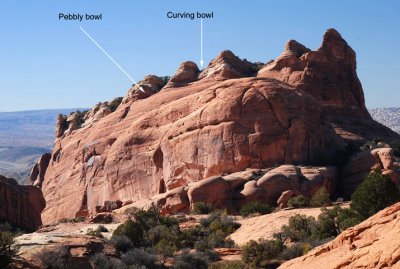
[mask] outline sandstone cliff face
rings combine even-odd
[[[13,179],[4,177],[0,175],[0,223],[4,222],[8,222],[14,227],[18,227],[27,231],[34,231],[42,224],[41,217],[41,213],[45,206],[45,201],[41,191],[39,188],[31,186],[21,186]]]
[[[382,125],[372,120],[365,106],[363,89],[356,72],[356,55],[353,50],[335,29],[328,29],[323,38],[322,44],[316,51],[312,51],[297,42],[292,40],[287,43],[283,52],[278,58],[265,66],[258,73],[258,77],[264,77],[275,78],[305,92],[310,94],[318,100],[322,107],[324,117],[328,117],[336,132],[343,138],[349,141],[355,142],[378,137],[387,137],[391,139],[397,136],[395,133]]]
[[[279,269],[312,268],[334,269],[339,268],[345,269],[362,268],[372,268],[376,269],[385,268],[400,268],[400,254],[399,250],[400,230],[400,202],[383,210],[356,226],[348,229],[341,234],[334,240],[311,251],[304,256],[291,260],[281,265]]]
[[[284,53],[275,61],[266,65],[259,71],[260,66],[239,58],[229,51],[224,51],[201,72],[193,62],[184,62],[169,82],[155,76],[148,76],[132,87],[115,109],[110,112],[102,104],[87,113],[59,117],[55,145],[42,187],[47,203],[43,216],[44,223],[54,222],[61,218],[93,213],[108,201],[135,202],[173,190],[179,199],[179,188],[210,177],[244,170],[248,168],[267,168],[282,164],[295,164],[310,165],[332,163],[337,153],[345,147],[342,125],[333,125],[328,114],[340,117],[350,114],[357,119],[370,118],[365,108],[363,94],[355,69],[355,54],[336,31],[329,30],[325,36],[321,48],[313,52],[293,40],[288,43]],[[354,132],[349,132],[349,137],[362,140],[370,136]],[[270,190],[274,202],[286,190]],[[250,184],[242,190],[253,191]],[[387,129],[380,129],[381,135]]]
[[[48,206],[43,215],[44,222],[54,221],[64,217],[69,217],[89,211],[93,212],[95,207],[103,204],[107,200],[136,201],[210,176],[244,170],[249,167],[266,167],[281,163],[310,163],[332,156],[336,149],[329,146],[334,145],[340,149],[340,141],[336,140],[332,129],[324,123],[320,116],[320,105],[311,96],[297,91],[282,83],[266,78],[244,78],[232,81],[228,80],[221,83],[198,83],[174,90],[162,91],[148,98],[123,103],[115,112],[105,117],[91,129],[82,127],[56,141],[52,159],[47,170],[43,187]],[[123,118],[119,116],[127,110],[130,112]]]

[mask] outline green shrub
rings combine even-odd
[[[267,204],[264,204],[257,201],[252,201],[242,206],[240,210],[240,214],[244,217],[246,217],[252,214],[256,214],[257,213],[262,215],[271,213],[271,212],[275,209]]]
[[[187,250],[185,250],[184,252],[175,259],[175,262],[173,268],[176,269],[194,269],[192,268],[201,269],[207,269],[210,263],[211,263],[216,260],[215,259],[215,255],[210,255],[210,253],[197,251],[193,253],[192,253]]]
[[[310,201],[310,206],[315,207],[320,207],[329,205],[331,201],[330,198],[330,196],[326,188],[326,187],[323,186],[315,192]]]
[[[208,214],[212,212],[213,211],[213,207],[212,204],[209,204],[201,202],[198,202],[194,204],[193,208],[193,212],[196,214]]]
[[[13,246],[14,242],[14,237],[16,236],[12,233],[8,231],[0,231],[0,268],[2,268],[9,264],[12,258],[16,255],[17,249]]]
[[[340,208],[338,215],[336,219],[339,230],[341,232],[362,222],[362,217],[356,212],[350,208]]]
[[[309,205],[309,199],[302,195],[298,195],[298,196],[293,197],[288,200],[288,205],[289,207],[300,208],[308,207]]]
[[[134,247],[134,245],[130,239],[127,236],[123,235],[114,235],[114,233],[110,241],[113,246],[114,246],[116,250],[121,252],[125,252]]]
[[[127,221],[117,227],[113,233],[112,238],[116,236],[125,236],[132,242],[133,246],[139,247],[142,246],[144,239],[144,233],[140,224],[131,220],[127,220]]]
[[[94,269],[127,269],[127,266],[117,259],[108,257],[102,253],[97,253],[91,257],[91,263]]]
[[[59,223],[77,223],[84,222],[86,218],[84,217],[77,217],[73,218],[63,218],[59,220]]]
[[[244,263],[241,261],[219,261],[221,262],[216,262],[211,264],[208,268],[209,269],[244,269],[245,267]]]
[[[97,228],[97,230],[103,233],[104,232],[108,232],[108,229],[103,225],[99,225]]]
[[[242,259],[244,263],[248,266],[262,267],[267,265],[271,263],[276,263],[277,260],[284,248],[284,246],[281,241],[275,240],[262,240],[258,242],[252,240],[243,247],[242,252]]]
[[[318,226],[317,222],[314,217],[302,215],[297,214],[297,215],[290,217],[288,225],[284,225],[281,229],[283,238],[289,239],[296,242],[305,242],[313,239],[313,237]]]
[[[399,201],[400,199],[400,193],[396,185],[392,182],[388,176],[382,174],[378,171],[374,171],[368,175],[364,181],[359,185],[355,191],[352,196],[351,209],[355,210],[361,217],[365,219],[375,214],[379,211]]]
[[[72,259],[72,256],[69,249],[66,247],[58,247],[54,249],[44,249],[39,252],[35,254],[35,258],[41,263],[42,268],[53,269],[66,269],[70,268],[70,263]]]
[[[160,267],[157,263],[157,256],[153,253],[151,251],[140,248],[136,249],[133,249],[129,251],[121,256],[122,261],[127,265],[131,267],[132,266],[142,267],[150,269],[155,269]]]
[[[96,237],[100,238],[104,238],[104,235],[103,237],[102,233],[99,228],[95,229],[89,228],[86,233],[87,235]]]
[[[341,208],[340,206],[336,206],[331,209],[323,208],[321,209],[321,213],[318,217],[318,226],[315,237],[319,239],[323,239],[332,237],[336,237],[338,235],[343,231],[348,228],[353,226],[361,222],[361,218],[358,213],[348,208]]]
[[[304,255],[314,247],[311,244],[302,242],[297,242],[284,249],[280,256],[282,260],[290,260]]]

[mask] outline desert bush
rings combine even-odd
[[[134,249],[130,250],[124,254],[122,254],[121,258],[124,263],[129,266],[129,268],[132,266],[140,267],[144,267],[150,269],[156,269],[160,267],[157,263],[157,257],[150,249],[136,248],[138,249]]]
[[[179,245],[179,237],[180,231],[178,226],[177,225],[175,226],[169,227],[165,225],[157,225],[157,226],[150,228],[148,232],[147,233],[148,240],[150,245],[154,246],[160,242],[160,241],[164,241],[169,242],[175,245]]]
[[[127,221],[117,227],[113,233],[112,238],[112,239],[116,236],[125,236],[132,242],[133,246],[139,247],[142,246],[144,239],[143,231],[141,225],[131,220],[127,220]]]
[[[0,231],[0,268],[2,268],[9,264],[11,260],[16,254],[17,250],[15,246],[13,246],[14,242],[14,239],[15,235],[11,232],[9,231],[3,231],[5,230],[6,230],[6,227],[2,227],[4,230]]]
[[[134,245],[130,239],[125,235],[114,235],[114,233],[110,241],[117,251],[125,252],[134,247]]]
[[[186,242],[185,246],[190,247],[194,246],[198,250],[204,250],[211,249],[215,247],[230,247],[234,245],[233,240],[227,240],[226,237],[240,227],[240,224],[234,222],[233,218],[228,216],[225,211],[214,211],[206,218],[201,219],[199,226],[188,230],[184,232],[185,242]],[[190,242],[194,243],[193,246]]]
[[[241,261],[219,261],[221,262],[216,262],[211,264],[208,268],[209,269],[244,269],[245,267],[244,263]]]
[[[59,220],[59,223],[78,223],[83,222],[85,221],[85,217],[77,217],[73,218],[63,218]]]
[[[70,266],[69,262],[70,264],[72,257],[72,256],[69,249],[65,246],[61,246],[54,249],[44,249],[39,252],[35,255],[35,257],[41,264],[42,268],[51,269],[68,269]]]
[[[104,231],[108,231],[104,226],[100,225],[95,229],[89,228],[86,233],[87,235],[96,237],[100,238],[104,238],[103,234],[101,233]]]
[[[272,263],[276,263],[276,262],[284,248],[284,246],[281,241],[275,240],[262,240],[258,242],[252,240],[243,247],[242,252],[242,259],[245,264],[249,267],[262,267]]]
[[[302,195],[298,195],[298,196],[293,197],[288,200],[288,205],[289,207],[300,208],[308,207],[309,205],[309,199],[306,197]]]
[[[399,201],[400,199],[400,193],[398,189],[388,176],[382,175],[380,171],[374,171],[368,175],[364,181],[359,185],[355,191],[352,196],[351,208],[355,211],[364,219],[365,219],[375,214],[379,211]]]
[[[201,202],[198,202],[194,204],[193,209],[193,213],[198,214],[208,214],[212,212],[213,211],[213,207],[212,204],[205,203]]]
[[[290,260],[304,255],[314,247],[311,244],[302,242],[296,242],[298,243],[294,243],[290,246],[284,249],[280,255],[280,258],[283,260]]]
[[[320,207],[329,205],[331,201],[330,198],[330,196],[326,188],[324,186],[320,188],[315,192],[310,201],[310,206],[315,207]]]
[[[118,259],[108,257],[102,253],[97,253],[91,257],[91,263],[94,269],[128,269],[128,267]]]
[[[262,215],[271,213],[271,212],[275,209],[267,204],[261,203],[257,201],[252,201],[242,206],[240,210],[240,214],[244,217],[246,217],[252,214],[256,214],[257,213]]]
[[[318,217],[318,227],[316,231],[316,235],[315,238],[319,239],[319,240],[336,236],[346,229],[355,225],[361,222],[362,218],[360,217],[358,213],[348,208],[341,208],[340,206],[336,206],[331,209],[323,208],[321,209],[321,213]]]
[[[104,232],[108,232],[108,229],[103,225],[99,225],[97,228],[97,230],[103,233]]]
[[[214,260],[215,256],[205,252],[196,251],[193,253],[187,250],[183,251],[175,260],[175,262],[173,268],[176,269],[190,269],[194,268],[199,269],[207,269],[210,263],[211,264]]]
[[[314,217],[302,215],[297,214],[297,215],[290,217],[288,225],[284,225],[281,229],[283,238],[286,238],[296,242],[304,242],[308,241],[312,239],[318,226],[317,222]]]
[[[336,219],[339,230],[341,232],[360,223],[362,221],[362,217],[355,211],[349,208],[340,208],[339,212]]]

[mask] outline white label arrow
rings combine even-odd
[[[137,84],[137,83],[122,67],[114,60],[112,56],[107,53],[92,36],[83,29],[84,28],[80,26],[79,28],[103,53],[117,66],[121,71],[132,83]],[[144,92],[143,88],[139,85],[139,89],[143,92]]]
[[[203,57],[203,19],[201,19],[201,28],[200,26],[201,33],[200,44],[201,42],[200,46],[201,44],[201,54],[200,65],[202,69],[203,67],[204,62]]]

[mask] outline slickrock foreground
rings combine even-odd
[[[304,256],[291,260],[281,265],[278,269],[302,269],[306,268],[343,269],[350,269],[363,268],[367,269],[400,268],[400,202],[381,211],[360,224],[345,231],[332,241],[311,251]]]

